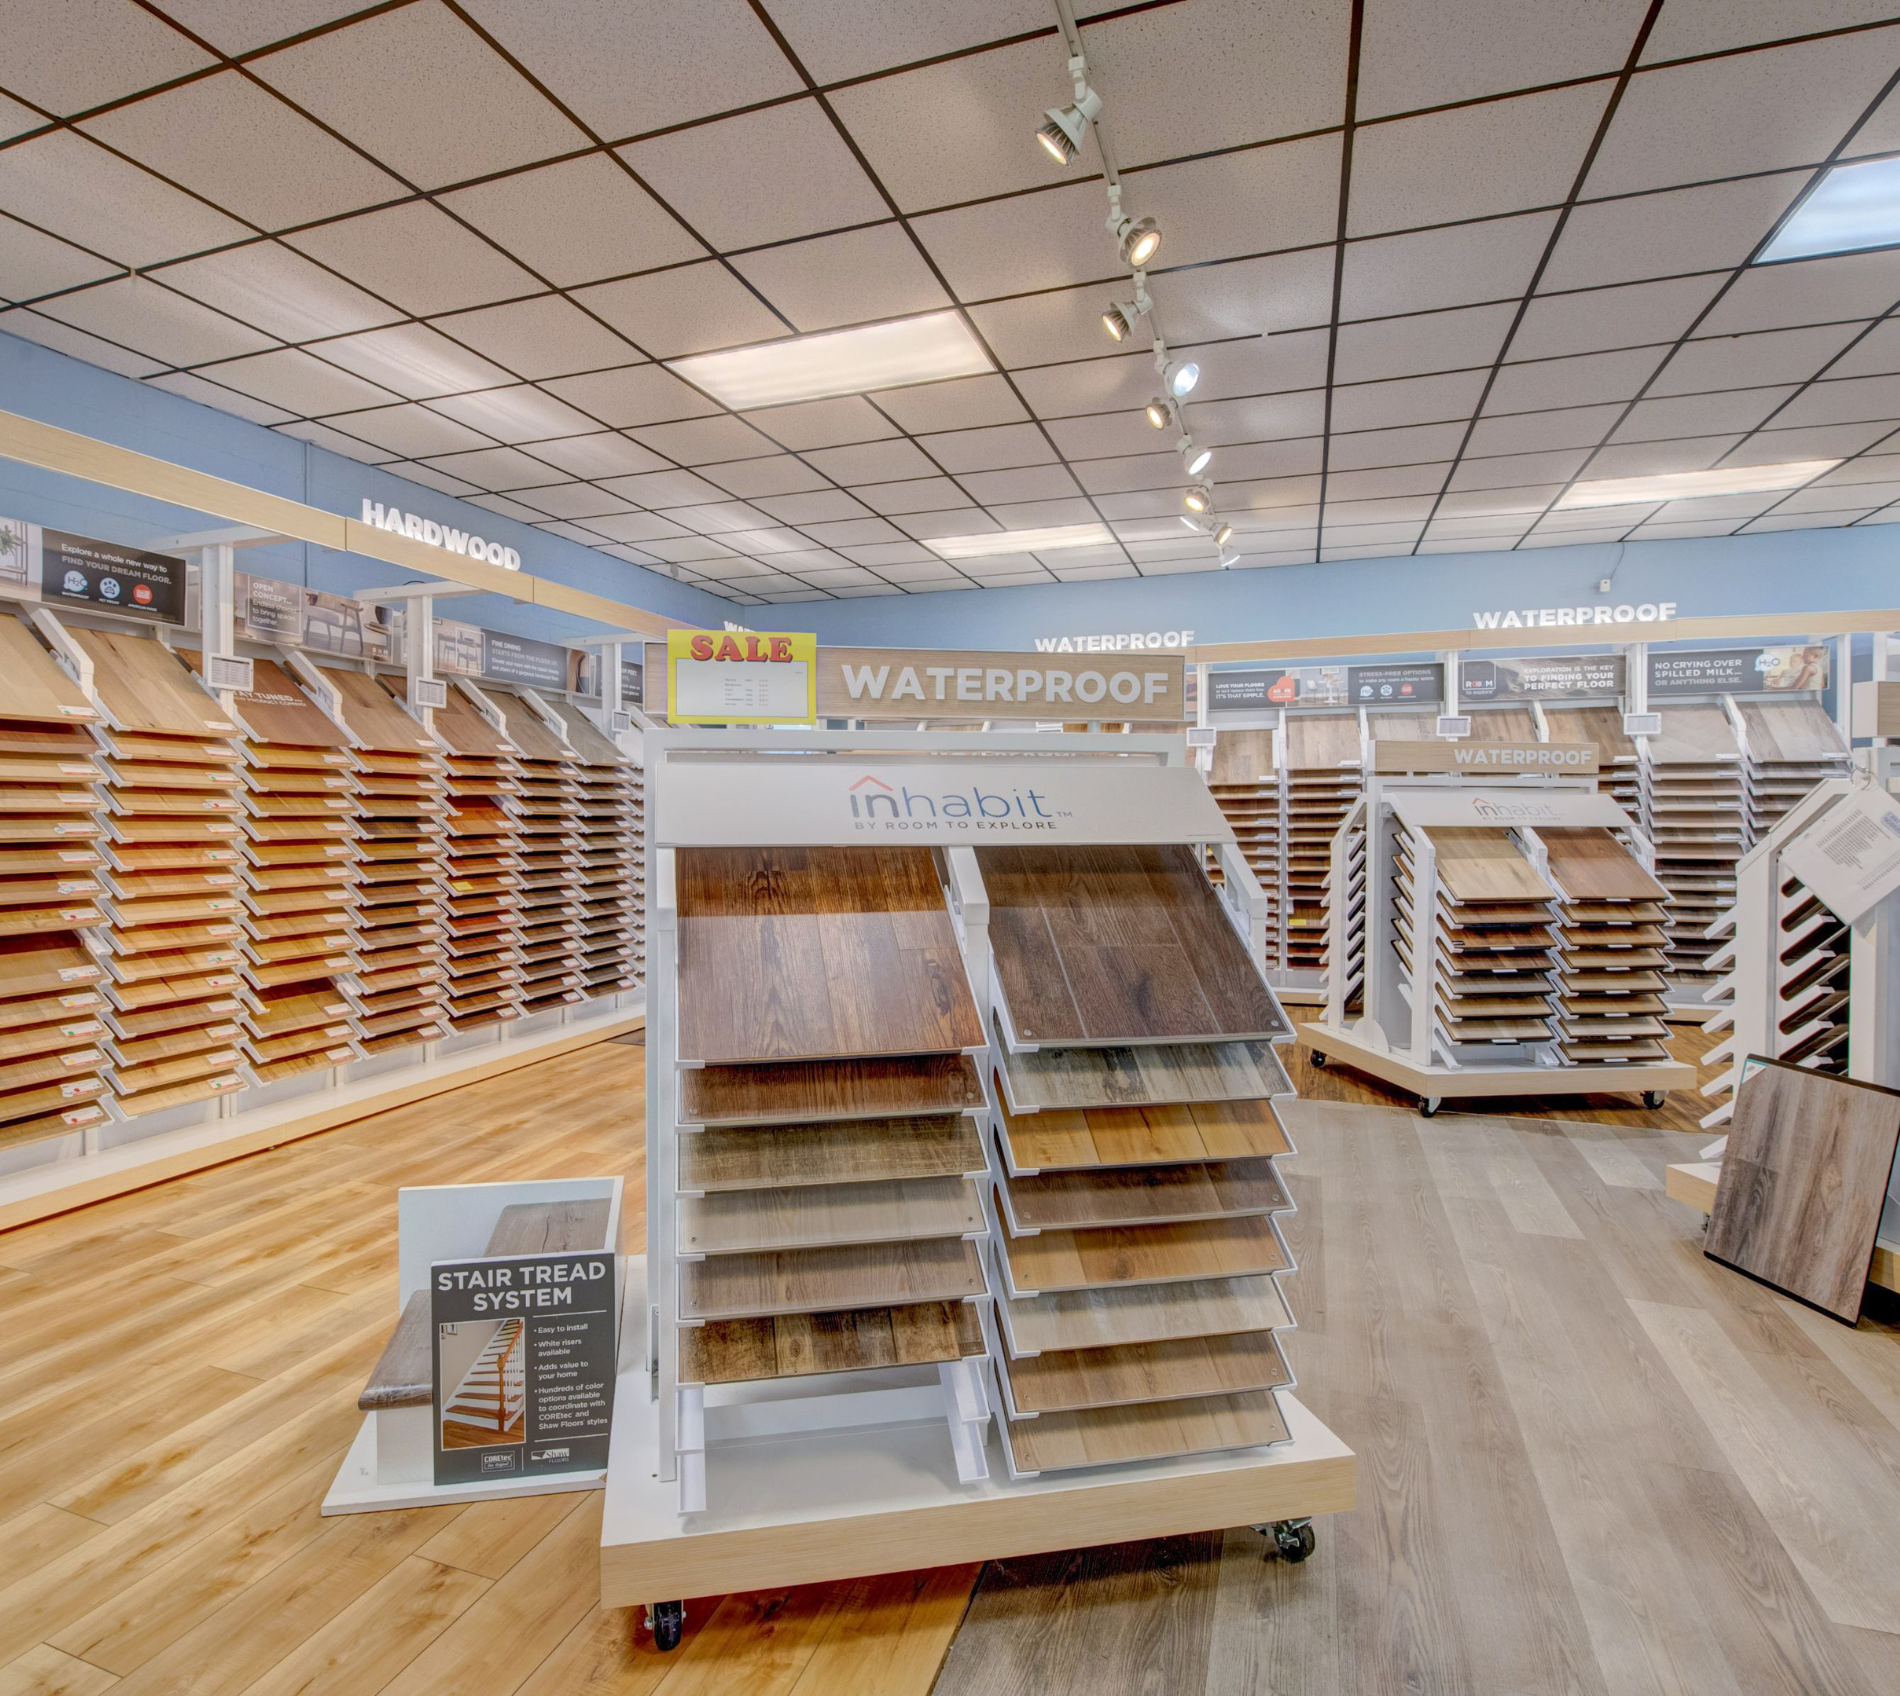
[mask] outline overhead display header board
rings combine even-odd
[[[1571,776],[1594,775],[1598,770],[1598,753],[1594,744],[1491,742],[1428,740],[1374,740],[1371,767],[1377,773],[1468,773],[1489,775],[1532,774]]]
[[[1626,686],[1626,661],[1620,653],[1595,655],[1515,656],[1505,658],[1462,661],[1459,670],[1459,694],[1464,703],[1517,702],[1532,700],[1562,700],[1621,696]]]
[[[0,595],[17,600],[38,601],[57,606],[84,605],[121,616],[181,625],[187,617],[188,568],[184,559],[0,517]]]
[[[1799,644],[1724,649],[1652,652],[1649,656],[1649,691],[1651,695],[1735,694],[1766,692],[1800,692],[1826,689],[1830,678],[1829,649],[1825,644]]]

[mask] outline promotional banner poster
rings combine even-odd
[[[39,593],[39,527],[12,518],[0,517],[0,596],[18,599],[37,600]]]
[[[400,652],[399,613],[393,608],[368,606],[349,597],[311,590],[278,580],[234,573],[235,627],[237,637],[347,657],[387,661]]]
[[[667,632],[668,699],[666,716],[675,724],[813,724],[817,718],[816,637],[813,633],[786,634],[675,629]],[[867,664],[867,676],[876,670]]]
[[[244,573],[235,573],[233,578],[236,631],[239,637],[301,647],[304,634],[305,592],[300,586]]]
[[[1349,698],[1348,668],[1343,666],[1319,666],[1293,669],[1214,671],[1209,676],[1209,712],[1264,711],[1280,705],[1345,705]]]
[[[1463,661],[1460,667],[1459,693],[1465,703],[1566,699],[1620,695],[1624,692],[1626,665],[1623,655],[1608,654],[1571,656],[1516,656],[1507,658]]]
[[[1722,693],[1794,692],[1826,689],[1829,681],[1829,648],[1824,644],[1767,646],[1732,649],[1649,653],[1649,690],[1652,695]]]
[[[519,636],[484,630],[481,634],[481,656],[480,675],[495,682],[517,684],[560,691],[569,688],[569,650],[564,646]]]
[[[120,614],[175,624],[184,622],[187,574],[185,560],[43,528],[40,533],[40,598],[45,602],[89,605]]]
[[[483,651],[483,633],[481,627],[464,622],[437,618],[434,622],[434,669],[438,675],[480,676],[482,667]]]
[[[1347,697],[1352,704],[1385,705],[1442,703],[1444,696],[1444,667],[1440,662],[1406,662],[1348,667]]]
[[[621,702],[623,706],[641,707],[644,703],[644,665],[628,657],[628,650],[623,649],[621,664]]]
[[[608,1252],[560,1253],[435,1262],[431,1269],[431,1326],[433,1346],[434,1482],[439,1485],[606,1469],[615,1375],[614,1257]]]

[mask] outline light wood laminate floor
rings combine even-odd
[[[1696,1143],[1626,1103],[1542,1103],[1543,1118],[1445,1112],[1430,1122],[1362,1100],[1292,1106],[1288,1240],[1302,1270],[1287,1283],[1301,1326],[1284,1339],[1301,1395],[1360,1455],[1360,1509],[1318,1525],[1319,1552],[1301,1567],[1266,1560],[1251,1530],[690,1602],[686,1644],[662,1657],[628,1614],[595,1604],[599,1497],[578,1495],[322,1520],[315,1511],[359,1420],[354,1400],[392,1321],[398,1184],[623,1172],[638,1207],[641,1049],[604,1046],[0,1237],[0,1696],[465,1696],[1056,1696],[1168,1691],[1175,1696],[1367,1696],[1368,1692],[1874,1696],[1900,1687],[1900,1586],[1893,1582],[1893,1526],[1900,1521],[1900,1330],[1870,1318],[1853,1331],[1702,1259],[1698,1221],[1662,1197],[1660,1170]],[[1345,1097],[1357,1081],[1296,1063],[1296,1075]]]

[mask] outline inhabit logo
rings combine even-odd
[[[362,522],[368,525],[513,571],[521,570],[522,560],[518,552],[499,543],[486,541],[482,537],[409,514],[366,498],[362,501]]]

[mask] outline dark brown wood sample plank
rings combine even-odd
[[[1294,1090],[1274,1049],[1268,1043],[1228,1043],[1126,1047],[1048,1048],[1016,1055],[1003,1047],[1004,1082],[1009,1104],[1019,1113],[1048,1109],[1080,1109],[1241,1100],[1291,1094]]]
[[[1606,828],[1541,828],[1535,833],[1546,849],[1550,876],[1567,898],[1573,901],[1610,901],[1655,902],[1667,899],[1666,890]]]
[[[928,850],[867,848],[757,849],[680,849],[677,858],[679,1053],[683,1061],[725,1063],[907,1054],[972,1048],[982,1042],[982,1031],[933,859]]]
[[[680,1330],[679,1380],[683,1383],[729,1383],[944,1362],[983,1353],[984,1343],[974,1308],[966,1302],[933,1302],[764,1318],[715,1321]]]
[[[1215,1040],[1262,1040],[1289,1034],[1291,1027],[1188,846],[980,848],[975,852],[991,902],[990,936],[999,983],[1017,1040],[1024,1043],[1097,1046]]]
[[[1023,1414],[1073,1411],[1082,1408],[1279,1388],[1291,1383],[1291,1374],[1272,1331],[1259,1331],[1098,1349],[1050,1352],[1005,1362],[1015,1407]]]
[[[304,748],[339,749],[348,747],[348,736],[308,695],[301,684],[278,662],[261,656],[253,661],[253,689],[232,694],[233,709],[246,730],[259,741]],[[202,678],[202,657],[199,651],[180,649],[180,655],[195,674]]]
[[[703,1067],[680,1072],[681,1123],[714,1126],[789,1124],[974,1111],[985,1105],[980,1073],[974,1060],[965,1054],[928,1054],[890,1058]]]
[[[862,1306],[957,1300],[985,1293],[985,1283],[974,1243],[958,1237],[922,1241],[719,1256],[681,1266],[681,1318],[707,1319],[823,1311]]]
[[[1852,1325],[1859,1317],[1879,1222],[1900,1139],[1900,1092],[1771,1061],[1748,1074],[1738,1090],[1704,1248],[1707,1255],[1764,1281]]]

